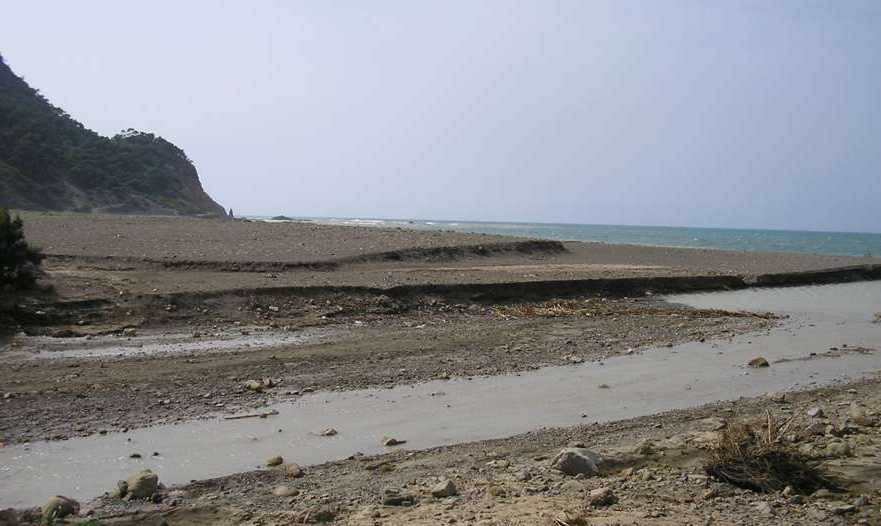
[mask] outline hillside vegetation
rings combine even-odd
[[[225,210],[204,192],[194,166],[181,149],[160,137],[130,129],[111,138],[104,137],[88,129],[55,106],[15,74],[0,57],[0,189],[0,207],[35,210],[125,213],[208,215],[223,215]]]

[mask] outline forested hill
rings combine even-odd
[[[9,68],[0,55],[0,207],[36,210],[156,214],[219,215],[224,213],[223,208],[208,196],[201,186],[196,169],[182,150],[166,140],[152,134],[128,130],[111,138],[104,137],[86,128],[59,108],[55,107]]]

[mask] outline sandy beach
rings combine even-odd
[[[878,523],[879,383],[871,373],[879,345],[870,313],[842,311],[846,324],[800,308],[823,300],[809,288],[778,309],[771,292],[765,308],[666,301],[667,294],[754,290],[751,286],[847,283],[854,304],[873,306],[872,297],[858,299],[862,280],[881,278],[880,259],[561,242],[481,235],[280,222],[151,217],[25,213],[26,236],[46,254],[43,292],[5,298],[0,376],[0,452],[25,460],[30,452],[82,447],[93,455],[93,441],[108,440],[139,457],[115,456],[106,461],[134,474],[154,456],[180,466],[190,461],[174,450],[147,451],[151,429],[222,425],[241,416],[283,436],[294,430],[313,442],[323,429],[300,429],[283,408],[308,407],[327,396],[326,416],[342,441],[354,434],[351,451],[315,463],[299,459],[296,438],[274,452],[303,466],[303,477],[283,468],[262,468],[264,438],[221,446],[247,457],[246,469],[223,470],[225,450],[218,448],[215,477],[168,481],[150,502],[112,497],[115,481],[79,496],[83,515],[104,524],[283,524],[332,521],[342,524],[809,524]],[[781,418],[797,417],[799,440],[816,460],[841,477],[840,493],[798,496],[753,492],[709,478],[702,468],[705,453],[726,420],[758,421],[770,410]],[[600,418],[591,406],[512,434],[480,420],[463,422],[462,439],[417,441],[416,430],[432,423],[390,418],[385,433],[411,443],[384,447],[371,435],[347,430],[359,417],[342,409],[350,398],[376,400],[388,395],[404,415],[419,398],[455,406],[459,390],[475,401],[483,388],[533,394],[549,408],[563,406],[564,397],[600,392],[627,406]],[[632,366],[653,379],[687,367],[690,352],[727,366],[713,374],[739,379],[721,394],[688,375],[686,384],[659,384],[651,394],[620,385]],[[569,476],[551,466],[560,449],[577,442],[608,460],[594,476]],[[1,503],[8,525],[39,520],[29,509],[55,493]],[[546,387],[574,382],[582,372],[599,378],[554,399]],[[756,376],[745,363],[759,354],[769,357],[771,376]],[[590,505],[590,491],[608,487],[616,498]],[[452,480],[456,494],[432,496],[432,487]],[[785,387],[786,394],[763,395],[762,384]],[[805,341],[789,348],[783,336],[791,333]],[[670,400],[663,411],[652,410],[651,399]],[[853,422],[853,405],[863,408],[866,417]],[[823,416],[806,416],[813,406],[823,407]],[[27,474],[4,475],[3,485]],[[62,480],[74,468],[57,466]],[[37,493],[40,479],[28,478]]]

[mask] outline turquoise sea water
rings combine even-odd
[[[447,221],[311,218],[301,218],[319,222],[384,227],[399,227],[426,230],[450,230],[462,232],[506,235],[560,240],[593,241],[606,243],[719,249],[743,251],[788,252],[858,256],[881,256],[881,234],[770,230],[640,226],[527,223],[467,222]]]

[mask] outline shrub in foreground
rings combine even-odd
[[[39,267],[42,257],[38,250],[28,245],[25,239],[22,222],[20,217],[13,218],[7,209],[0,208],[0,289],[7,290],[30,287],[34,285],[39,274]]]

